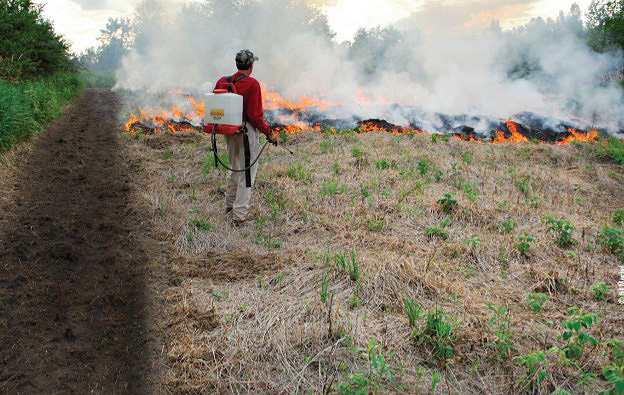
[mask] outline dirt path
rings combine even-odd
[[[119,102],[114,92],[88,89],[34,144],[28,157],[19,160],[12,182],[12,199],[0,200],[0,393],[158,393],[151,378],[158,350],[150,327],[147,264],[149,253],[143,250],[137,239],[144,229],[140,211],[134,209],[130,198],[133,190],[130,167],[121,156],[115,131]]]

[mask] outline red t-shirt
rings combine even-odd
[[[235,83],[237,93],[243,96],[243,109],[246,120],[250,122],[257,130],[268,136],[271,134],[271,130],[262,117],[264,116],[263,110],[261,90],[259,82],[253,78],[248,76]],[[222,76],[216,84],[215,89],[227,89],[228,84],[226,78]],[[232,81],[233,81],[244,73],[238,72],[233,75]]]

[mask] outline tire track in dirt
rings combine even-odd
[[[131,198],[132,185],[130,165],[122,158],[116,136],[116,123],[119,101],[115,93],[104,90],[87,90],[33,144],[30,156],[19,161],[14,180],[15,197],[0,210],[0,269],[0,393],[153,393],[152,369],[157,353],[154,346],[153,333],[148,324],[150,307],[147,288],[148,275],[145,269],[149,253],[143,250],[135,235],[142,233],[139,210],[133,209]]]

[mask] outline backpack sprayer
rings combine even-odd
[[[243,97],[237,93],[235,83],[247,76],[243,75],[233,80],[231,76],[225,78],[228,84],[226,89],[216,89],[205,96],[205,116],[203,129],[205,133],[211,134],[211,141],[216,167],[220,164],[226,169],[233,172],[245,172],[246,180],[246,186],[251,188],[251,169],[258,161],[263,152],[270,141],[267,140],[260,150],[256,158],[252,161],[249,141],[249,137],[247,133],[247,123],[243,111]],[[233,135],[242,134],[244,149],[244,153],[245,167],[241,169],[233,169],[224,164],[219,157],[217,149],[216,138],[216,134],[227,135]],[[277,142],[272,143],[277,146]],[[290,150],[287,151],[294,155]]]

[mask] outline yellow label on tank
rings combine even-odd
[[[224,117],[225,113],[225,110],[223,109],[211,109],[210,112],[210,116],[213,117]]]

